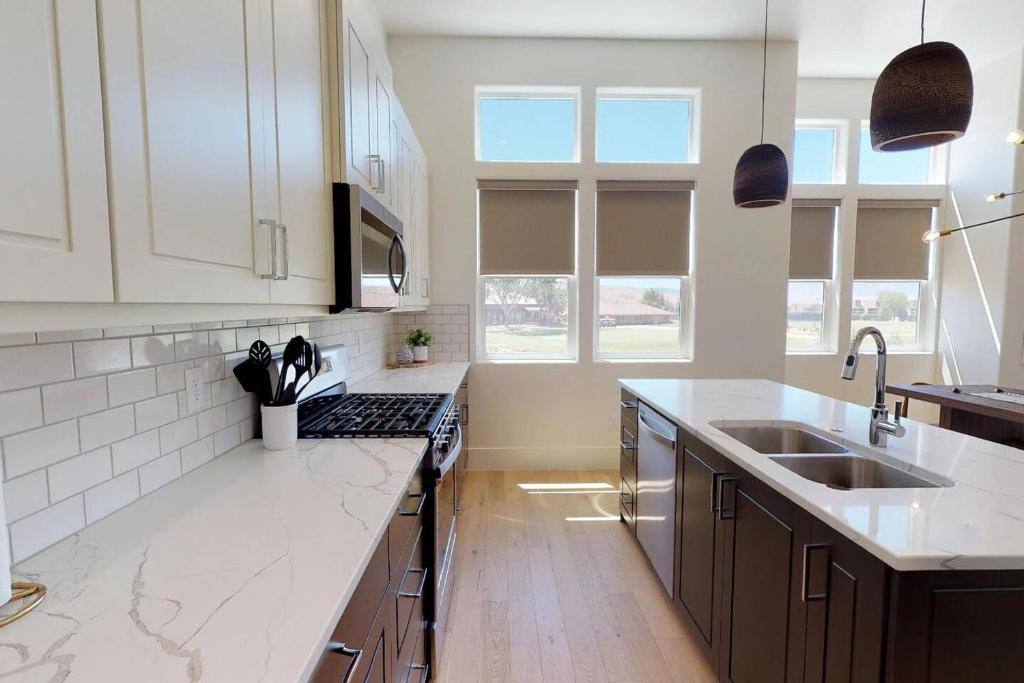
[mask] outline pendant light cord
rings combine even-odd
[[[765,0],[765,16],[764,29],[763,52],[762,94],[761,111],[761,128],[760,143],[764,144],[765,112],[766,88],[766,61],[767,47],[768,25],[768,0]]]
[[[921,36],[920,41],[922,45],[924,42],[925,20],[925,14],[926,0],[922,0],[921,18],[920,25],[920,34]]]

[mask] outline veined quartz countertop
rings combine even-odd
[[[49,588],[44,602],[24,618],[0,630],[0,678],[27,682],[250,681],[303,681],[311,674],[376,545],[383,536],[428,442],[424,439],[347,439],[339,440],[300,440],[295,450],[266,451],[258,439],[247,442],[69,538],[18,564],[13,571],[16,579],[39,581]],[[469,367],[469,363],[440,363],[418,368],[382,371],[349,387],[349,391],[395,393],[456,391]]]
[[[712,380],[620,379],[621,386],[754,475],[897,570],[1024,569],[1024,451],[905,419],[906,433],[903,438],[889,437],[887,448],[871,447],[868,441],[869,409],[768,380]],[[797,421],[859,453],[876,454],[882,460],[911,472],[923,470],[955,481],[955,487],[837,490],[803,478],[716,429],[712,424],[724,420],[762,424]]]
[[[427,365],[381,370],[367,378],[348,385],[348,392],[371,393],[455,393],[470,368],[469,362],[434,362]]]

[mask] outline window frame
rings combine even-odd
[[[478,267],[477,280],[477,319],[476,328],[477,348],[476,361],[498,363],[577,362],[579,358],[578,333],[579,313],[577,276],[562,274],[518,274],[488,275],[480,274]],[[537,279],[546,278],[567,279],[567,348],[565,354],[505,353],[491,353],[487,351],[487,337],[486,292],[485,281],[490,278],[506,278]]]
[[[598,86],[594,92],[594,103],[593,162],[598,165],[609,165],[620,166],[627,165],[644,166],[655,165],[676,166],[695,165],[700,163],[701,97],[701,88],[683,87],[616,87]],[[653,100],[688,101],[690,110],[687,145],[688,157],[685,161],[602,161],[599,157],[600,106],[602,100]]]
[[[581,160],[581,140],[582,88],[578,86],[483,86],[479,85],[474,87],[474,161],[478,163],[497,164],[579,164]],[[481,158],[481,103],[483,99],[554,100],[572,100],[574,104],[573,131],[573,151],[572,158],[568,160],[494,160]]]
[[[688,345],[690,341],[688,319],[692,305],[690,301],[692,287],[690,275],[676,276],[651,276],[641,274],[637,275],[626,275],[594,276],[593,327],[593,358],[595,362],[606,361],[669,361],[690,360]],[[637,278],[652,279],[678,279],[680,283],[679,300],[680,304],[678,338],[678,351],[674,353],[609,353],[600,351],[600,297],[602,280],[633,279]]]
[[[928,148],[929,152],[928,173],[927,179],[923,182],[865,182],[861,180],[862,161],[860,152],[862,137],[866,131],[870,135],[870,121],[861,119],[861,124],[857,139],[857,175],[855,184],[863,187],[880,188],[897,188],[946,186],[948,182],[948,156],[949,144],[945,144]]]
[[[833,131],[833,153],[831,178],[827,183],[813,182],[799,182],[794,180],[793,184],[805,186],[822,185],[847,185],[847,172],[849,149],[849,128],[847,120],[833,119],[803,119],[797,118],[794,125],[794,178],[795,174],[796,154],[795,145],[797,131],[803,129],[824,129]]]
[[[893,346],[890,339],[886,338],[888,354],[901,354],[930,353],[934,351],[927,344],[923,343],[922,336],[925,320],[925,304],[929,286],[931,280],[921,280],[887,279],[883,280],[871,279],[855,279],[851,281],[850,308],[850,328],[849,332],[851,340],[855,332],[854,328],[856,322],[853,318],[853,305],[856,298],[854,294],[855,287],[859,283],[914,283],[918,285],[918,305],[915,332],[915,344],[911,346]],[[856,329],[870,325],[873,321],[859,321],[864,323]],[[867,355],[874,355],[873,351]]]
[[[787,280],[787,327],[788,325],[788,309],[789,305],[788,288],[791,283],[822,283],[822,327],[821,342],[818,346],[798,347],[791,347],[786,343],[785,354],[797,356],[804,355],[811,355],[830,354],[834,352],[835,307],[832,305],[835,297],[835,276],[833,272],[833,277],[829,279],[817,279],[791,278]]]

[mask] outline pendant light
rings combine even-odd
[[[764,143],[767,40],[768,22],[768,1],[765,0],[765,12],[761,112],[761,143],[748,148],[741,156],[735,168],[733,193],[735,205],[740,208],[757,208],[775,206],[784,202],[787,196],[789,180],[788,163],[784,152],[774,144]]]
[[[971,117],[973,105],[973,78],[969,63],[964,53],[952,43],[938,41],[924,43],[925,0],[922,0],[921,21],[921,43],[895,56],[878,77],[873,91],[870,116],[870,131],[872,147],[877,151],[904,151],[940,145],[964,136]]]
[[[956,228],[945,228],[925,232],[922,236],[922,240],[925,244],[929,244],[951,234],[994,223],[1017,218],[1024,217],[1024,212],[1014,214],[1010,215]]]

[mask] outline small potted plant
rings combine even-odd
[[[414,362],[420,363],[428,361],[428,348],[432,342],[432,335],[428,332],[419,328],[407,331],[405,338],[405,343],[412,348]]]

